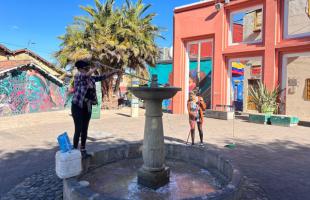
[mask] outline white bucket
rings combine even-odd
[[[81,155],[80,151],[78,150],[71,150],[71,151],[63,153],[59,151],[57,152],[55,157],[56,161],[56,173],[59,178],[63,179],[73,177],[78,175],[82,172]]]

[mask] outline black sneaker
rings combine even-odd
[[[81,150],[81,153],[82,159],[90,158],[91,156],[91,154],[88,154],[86,150]]]

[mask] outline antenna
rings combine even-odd
[[[31,45],[35,45],[36,43],[30,40],[29,39],[27,46],[28,50],[31,46]]]

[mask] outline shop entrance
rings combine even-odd
[[[250,102],[249,89],[252,87],[256,88],[258,83],[262,77],[262,57],[253,57],[251,58],[238,58],[229,60],[229,68],[228,95],[228,100],[227,98],[228,105],[234,105],[236,111],[247,112],[255,112],[256,108],[254,104]]]

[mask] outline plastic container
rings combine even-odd
[[[79,175],[82,171],[81,156],[81,154],[79,150],[70,150],[72,151],[64,152],[64,153],[60,151],[57,152],[55,157],[56,161],[56,173],[59,178],[64,179],[72,177]]]
[[[58,141],[61,152],[64,152],[62,153],[70,151],[72,148],[72,144],[71,146],[70,140],[66,132],[62,133],[64,134],[59,135],[57,139]]]

